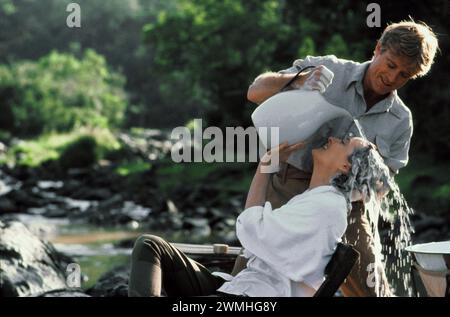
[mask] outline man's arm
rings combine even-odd
[[[287,73],[286,72],[280,73],[272,73],[274,72],[265,73],[257,77],[248,90],[247,99],[255,103],[260,104],[269,98],[282,90],[285,85],[297,75],[297,72]],[[296,89],[317,90],[323,93],[327,87],[331,84],[334,74],[327,68],[323,65],[320,65],[312,69],[306,70],[299,74],[297,78],[289,85],[289,89]]]
[[[255,80],[249,87],[247,94],[247,98],[248,100],[257,104],[260,104],[272,96],[280,92],[281,89],[296,75],[295,73],[285,74],[270,72],[260,74]],[[293,85],[300,86],[304,83],[306,79],[309,72],[306,72],[299,75],[297,80],[293,81]]]

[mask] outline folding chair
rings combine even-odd
[[[220,268],[229,272],[234,276],[245,267],[246,259],[241,255],[242,247],[231,247],[222,244],[208,245],[189,244],[171,243],[176,247],[188,255],[206,266],[211,267],[211,266]],[[316,297],[333,297],[350,272],[359,257],[359,252],[355,250],[351,244],[338,243],[336,250],[325,269],[325,280],[313,296]]]

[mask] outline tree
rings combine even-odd
[[[188,115],[200,116],[205,113],[211,124],[224,125],[240,124],[245,117],[249,123],[249,116],[244,114],[248,108],[244,106],[246,102],[246,91],[251,79],[261,71],[269,66],[279,39],[287,36],[289,30],[282,27],[278,1],[268,0],[254,0],[218,1],[208,0],[190,1],[182,0],[177,3],[176,10],[160,12],[156,21],[145,26],[145,32],[147,41],[154,51],[155,61],[155,70],[161,77],[160,89],[167,107],[182,107],[187,109],[183,119],[188,119]]]
[[[25,61],[14,63],[8,66],[0,66],[0,75],[3,79],[0,85],[0,106],[5,113],[9,113],[13,123],[2,122],[0,129],[7,130],[18,136],[31,136],[50,131],[67,131],[80,126],[98,126],[102,127],[117,126],[121,124],[127,101],[123,88],[124,84],[124,79],[120,74],[112,72],[108,69],[104,58],[91,50],[86,50],[82,59],[77,59],[72,55],[53,52],[35,62]]]

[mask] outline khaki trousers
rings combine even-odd
[[[375,266],[375,249],[374,240],[368,219],[365,214],[364,206],[362,202],[356,202],[352,204],[352,210],[348,218],[348,226],[343,238],[344,242],[353,245],[360,254],[360,258],[353,268],[343,285],[341,286],[341,290],[344,296],[351,297],[393,296],[392,295],[383,266],[379,264]],[[300,170],[288,164],[283,164],[279,173],[270,175],[272,176],[267,189],[266,200],[271,202],[273,208],[277,208],[288,202],[292,197],[305,191],[309,186],[311,174]]]

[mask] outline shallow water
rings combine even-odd
[[[127,226],[119,227],[100,228],[86,223],[74,223],[65,218],[49,218],[39,215],[19,214],[17,216],[18,220],[25,224],[27,228],[42,239],[52,242],[57,250],[72,257],[80,267],[82,275],[87,279],[83,280],[81,286],[86,289],[94,285],[100,276],[114,267],[128,263],[130,258],[131,248],[123,248],[113,245],[117,242],[128,239],[133,239],[140,235],[143,231],[138,229],[133,229]]]
[[[149,231],[139,227],[126,225],[111,227],[100,227],[82,222],[78,222],[70,221],[66,218],[48,218],[40,215],[20,214],[16,218],[26,225],[28,229],[38,236],[42,239],[52,242],[57,250],[72,257],[79,266],[82,274],[82,280],[81,287],[87,289],[95,284],[99,277],[115,267],[130,263],[132,250],[131,243],[127,243],[125,247],[119,247],[117,244],[122,241],[132,241],[143,233],[151,233],[162,237],[171,242],[198,243],[211,243],[212,241],[221,242],[221,238],[213,235],[206,237],[197,236],[185,231],[170,232],[164,231]]]

